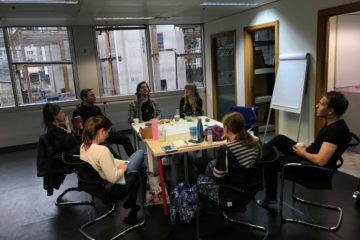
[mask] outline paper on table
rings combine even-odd
[[[179,148],[191,146],[198,145],[198,143],[192,143],[186,140],[177,140],[173,142],[173,144],[177,149]]]

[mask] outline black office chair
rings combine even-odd
[[[275,147],[265,156],[263,156],[259,159],[254,167],[252,176],[249,180],[247,185],[241,187],[236,185],[226,184],[219,184],[219,203],[208,197],[199,192],[200,187],[201,185],[205,186],[213,183],[206,182],[202,182],[198,183],[197,194],[197,202],[196,223],[197,239],[201,239],[200,234],[200,212],[202,203],[210,203],[214,207],[220,208],[222,212],[223,217],[227,220],[233,223],[239,224],[259,231],[264,232],[263,240],[267,239],[268,232],[265,227],[249,223],[243,222],[239,220],[233,218],[227,213],[240,212],[246,212],[246,207],[251,200],[253,200],[257,192],[263,189],[263,168],[265,164],[278,160],[279,153]],[[230,198],[231,204],[228,203]]]
[[[66,175],[75,173],[74,166],[78,163],[68,163],[60,164],[63,160],[61,154],[54,154],[54,148],[49,142],[45,134],[39,137],[37,152],[37,177],[43,177],[43,186],[46,191],[48,196],[54,195],[53,194],[54,189],[59,189],[64,180]],[[92,204],[92,201],[66,201],[62,198],[69,192],[75,191],[79,191],[78,187],[71,187],[64,190],[57,198],[55,202],[56,206]]]
[[[281,175],[280,209],[280,215],[281,221],[286,222],[298,223],[309,226],[331,231],[336,231],[340,227],[342,219],[342,209],[336,206],[305,200],[296,196],[295,195],[295,184],[298,184],[304,187],[312,189],[325,190],[332,190],[332,180],[334,173],[336,173],[338,168],[342,166],[343,162],[342,156],[338,161],[336,166],[332,168],[319,166],[307,163],[291,163],[284,165]],[[293,181],[292,190],[292,198],[294,202],[297,201],[301,203],[328,209],[338,212],[339,216],[337,222],[335,226],[330,226],[322,225],[305,221],[300,219],[285,218],[283,214],[284,190],[285,185],[284,184],[285,180]],[[346,147],[351,147],[359,145],[360,141],[359,137],[351,132],[352,139]]]
[[[101,178],[99,174],[93,168],[89,163],[85,162],[85,164],[76,165],[75,169],[77,173],[78,179],[78,187],[80,191],[84,191],[93,197],[100,199],[107,203],[113,203],[113,207],[107,212],[99,217],[88,222],[84,224],[80,227],[80,231],[83,236],[88,239],[94,239],[84,230],[91,225],[92,225],[109,216],[115,212],[118,202],[128,196],[125,194],[120,196],[116,196],[112,195],[108,192],[109,187],[109,183],[105,180]],[[110,239],[116,239],[145,224],[145,217],[144,194],[141,174],[137,171],[133,171],[126,174],[136,174],[139,178],[141,193],[142,193],[141,200],[142,204],[143,220],[138,224],[129,227]],[[70,162],[79,157],[75,155],[67,154],[63,156]]]
[[[255,136],[258,136],[258,133],[259,129],[257,117],[258,115],[258,107],[256,106],[251,107],[243,106],[232,106],[230,109],[230,111],[234,112],[238,112],[242,114],[244,117],[246,125],[245,124],[245,129],[246,129],[253,132]]]

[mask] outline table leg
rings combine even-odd
[[[162,165],[161,157],[158,157],[158,168],[160,180],[161,191],[161,195],[163,206],[163,212],[164,216],[168,216],[168,209],[166,195],[165,185],[164,178],[163,170]]]
[[[188,184],[189,184],[189,168],[188,157],[188,153],[186,153],[188,152],[184,153],[184,167],[185,179],[185,183]]]
[[[154,173],[153,159],[153,155],[152,155],[151,151],[147,145],[147,159],[148,167],[148,171]]]

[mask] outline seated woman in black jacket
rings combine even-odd
[[[80,150],[80,137],[73,133],[71,127],[71,123],[68,117],[59,105],[48,103],[43,107],[43,123],[47,131],[46,133],[46,137],[51,145],[54,147],[55,154],[59,154],[63,152],[67,152],[79,154]],[[62,164],[60,160],[58,164]]]
[[[202,100],[199,95],[196,85],[192,83],[189,83],[185,85],[185,92],[183,97],[181,98],[180,103],[180,109],[179,107],[180,113],[180,117],[183,118],[187,116],[199,116],[203,115],[202,104]]]

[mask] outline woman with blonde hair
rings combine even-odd
[[[190,116],[199,116],[203,115],[202,104],[202,100],[199,95],[196,85],[193,83],[187,83],[184,88],[185,93],[184,94],[180,101],[180,109],[179,107],[180,113],[180,117],[185,118],[183,117]]]
[[[252,177],[255,163],[260,158],[261,148],[258,139],[246,131],[244,118],[240,113],[234,112],[226,114],[223,118],[223,123],[224,135],[227,141],[224,145],[219,148],[217,158],[209,163],[206,169],[206,175],[200,175],[197,182],[213,182],[213,184],[200,188],[200,192],[208,196],[218,202],[219,200],[219,187],[215,184],[219,183],[232,184],[240,186],[246,186],[250,178]]]
[[[143,150],[138,150],[129,157],[127,161],[116,159],[114,157],[106,146],[100,145],[108,136],[112,125],[111,121],[104,116],[93,116],[86,121],[82,135],[82,139],[83,143],[80,148],[80,158],[90,164],[99,174],[102,178],[113,184],[108,193],[121,196],[126,195],[130,195],[123,205],[125,209],[131,209],[130,214],[123,220],[127,223],[133,225],[138,223],[141,221],[137,217],[137,211],[141,208],[136,205],[137,194],[140,181],[136,175],[126,175],[126,173],[135,170],[139,170],[143,162],[144,156]]]

